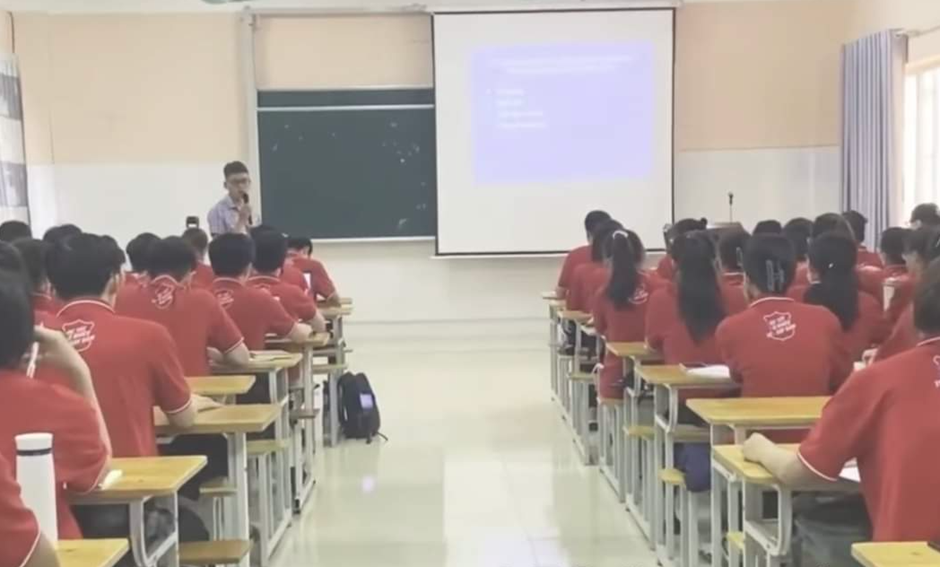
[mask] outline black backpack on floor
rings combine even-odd
[[[347,373],[339,378],[338,385],[340,402],[339,407],[339,419],[344,437],[352,439],[366,439],[370,444],[373,437],[379,434],[381,419],[376,397],[369,381],[365,374],[360,373],[356,374]]]

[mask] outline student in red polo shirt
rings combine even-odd
[[[619,222],[611,220],[601,224],[595,230],[591,247],[591,261],[576,268],[567,294],[566,305],[569,310],[582,311],[588,313],[592,313],[594,301],[599,290],[607,285],[610,274],[610,270],[604,258],[604,243],[616,230],[624,230]]]
[[[246,286],[255,252],[253,240],[245,235],[230,233],[216,237],[209,245],[209,254],[213,269],[217,276],[213,286],[213,292],[219,302],[242,332],[249,350],[264,350],[266,335],[270,333],[297,342],[304,342],[313,331],[308,325],[296,322],[270,292]]]
[[[746,277],[745,291],[751,304],[745,311],[724,320],[716,331],[718,346],[734,380],[740,383],[742,397],[813,396],[829,395],[837,389],[852,370],[852,360],[844,344],[839,320],[824,307],[799,303],[785,295],[794,277],[795,257],[789,241],[782,235],[759,235],[751,238],[745,251],[744,266]]]
[[[605,256],[610,264],[610,278],[606,286],[600,288],[594,303],[593,314],[595,327],[598,333],[610,342],[639,342],[643,340],[648,300],[655,287],[654,279],[642,271],[646,253],[644,245],[637,234],[629,230],[617,230],[604,243]],[[623,367],[621,358],[606,352],[604,356],[604,365],[600,377],[599,395],[604,398],[619,399],[623,394]]]
[[[131,286],[145,284],[147,277],[147,256],[149,248],[152,244],[160,239],[157,235],[149,232],[145,232],[139,234],[128,242],[125,250],[127,259],[131,267],[131,271],[125,275],[124,283]]]
[[[57,512],[59,536],[63,539],[77,539],[83,537],[68,504],[67,493],[85,493],[95,488],[109,471],[110,441],[99,407],[88,366],[61,333],[34,326],[33,312],[27,287],[19,274],[0,272],[0,452],[7,460],[16,462],[15,436],[27,433],[46,432],[53,434],[53,456],[57,486]],[[42,380],[33,379],[23,371],[22,362],[34,341],[39,344],[41,366],[55,367],[67,380],[65,387]]]
[[[912,232],[909,228],[892,227],[885,230],[882,234],[879,246],[881,257],[885,266],[883,270],[884,282],[889,299],[886,311],[886,317],[891,325],[895,325],[900,316],[911,302],[913,298],[915,283],[909,272],[905,258],[906,243]]]
[[[316,299],[322,301],[328,305],[335,306],[340,306],[340,296],[332,280],[323,263],[316,259],[312,258],[312,245],[310,239],[301,237],[290,237],[288,241],[288,259],[285,265],[300,270],[309,281],[311,295]]]
[[[209,290],[214,280],[215,276],[211,268],[206,263],[206,256],[209,242],[207,234],[201,229],[197,227],[190,227],[183,232],[182,239],[189,244],[195,252],[196,260],[194,271],[191,281],[192,287]]]
[[[576,248],[570,251],[565,258],[556,288],[556,295],[560,298],[566,298],[568,291],[572,286],[574,273],[578,267],[591,261],[593,235],[595,230],[602,224],[610,220],[610,216],[606,211],[595,210],[588,213],[584,219],[584,223],[588,244]]]
[[[796,453],[779,448],[762,436],[753,435],[744,446],[745,458],[760,463],[786,484],[797,485],[821,479],[835,480],[847,462],[856,459],[859,467],[862,492],[872,524],[874,541],[932,541],[940,539],[940,477],[933,466],[940,443],[940,419],[936,416],[940,402],[940,264],[933,263],[925,275],[914,298],[914,322],[921,340],[913,349],[855,373],[825,407],[821,418]]]
[[[813,220],[801,217],[797,217],[788,221],[783,228],[783,233],[790,241],[795,253],[797,264],[797,274],[805,269],[808,258],[809,241],[812,235]]]
[[[152,321],[165,327],[174,339],[184,373],[188,376],[206,376],[210,374],[209,349],[219,353],[217,361],[235,366],[242,366],[250,363],[250,355],[240,331],[210,291],[189,287],[196,261],[189,244],[180,237],[168,237],[151,244],[148,254],[148,270],[149,280],[147,286],[125,287],[118,293],[115,308],[119,315]]]
[[[936,258],[940,257],[940,227],[922,226],[911,233],[906,243],[905,259],[908,267],[909,277],[915,286],[927,268]],[[916,330],[914,326],[913,305],[909,303],[898,318],[890,335],[879,348],[873,360],[883,360],[914,347],[918,341]]]
[[[744,277],[743,269],[740,264],[747,241],[751,235],[746,230],[739,228],[726,230],[718,240],[718,253],[721,269],[721,278],[723,282],[741,289],[743,287]],[[739,293],[742,297],[744,293]]]
[[[659,261],[656,270],[657,273],[662,280],[668,281],[672,281],[675,273],[675,264],[669,252],[673,241],[680,236],[690,232],[707,229],[708,222],[706,218],[698,219],[687,218],[679,221],[670,226],[664,233],[667,254]]]
[[[864,244],[868,219],[858,211],[850,210],[843,213],[843,216],[851,227],[855,242],[858,248],[857,258],[858,266],[863,267],[867,266],[882,269],[884,266],[882,260],[877,252],[868,250]]]
[[[42,533],[33,512],[26,507],[21,498],[21,487],[14,477],[13,467],[0,454],[0,518],[4,518],[0,525],[0,567],[60,567],[55,548]]]
[[[674,241],[670,253],[674,259],[677,271],[674,281],[655,291],[652,295],[647,313],[645,335],[648,346],[662,353],[667,364],[698,363],[721,364],[723,360],[715,340],[715,330],[726,317],[743,311],[746,306],[744,294],[740,288],[721,281],[716,267],[714,243],[705,232],[699,231],[683,235]]]
[[[273,231],[254,233],[255,254],[253,264],[255,275],[248,279],[247,285],[252,288],[268,292],[276,298],[284,309],[296,320],[307,322],[317,332],[326,331],[326,323],[322,315],[318,312],[316,303],[313,298],[295,286],[282,282],[279,276],[287,257],[287,238],[280,233]]]
[[[850,238],[837,232],[828,232],[813,240],[809,251],[810,267],[810,278],[813,284],[809,286],[792,286],[788,295],[798,301],[825,307],[838,318],[843,332],[843,340],[853,360],[860,360],[864,352],[874,345],[880,344],[887,336],[890,330],[881,308],[875,299],[859,289],[856,268],[857,244]]]
[[[57,295],[67,303],[59,313],[64,332],[91,369],[95,388],[111,437],[115,457],[157,456],[153,408],[160,407],[172,425],[185,429],[192,424],[198,410],[204,407],[216,407],[208,400],[191,394],[179,361],[174,341],[164,327],[156,323],[116,315],[112,306],[122,281],[120,249],[104,237],[82,233],[52,248],[48,256],[49,276]]]

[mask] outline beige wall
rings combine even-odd
[[[118,163],[201,162],[231,159],[245,154],[244,100],[238,66],[238,21],[236,15],[49,15],[27,13],[15,15],[17,51],[21,61],[29,163]]]
[[[4,11],[0,11],[0,53],[13,53],[12,16],[10,12]]]
[[[940,0],[858,0],[858,7],[854,13],[853,28],[855,36],[861,36],[883,30],[895,28],[921,30],[940,26]],[[940,63],[940,30],[911,39],[909,47],[909,61],[914,62],[926,62]]]

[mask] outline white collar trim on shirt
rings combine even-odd
[[[234,283],[240,286],[244,286],[244,282],[238,279],[229,277],[216,277],[215,280],[217,282],[227,282]]]
[[[936,337],[935,337],[928,339],[922,341],[917,344],[918,347],[936,343],[940,341],[940,336]]]
[[[58,312],[57,316],[61,317],[63,313],[74,306],[85,304],[93,305],[104,308],[113,314],[115,312],[113,306],[112,306],[100,299],[78,299],[80,300],[75,300],[68,303]]]
[[[768,296],[755,301],[750,304],[751,307],[755,306],[764,302],[777,301],[794,302],[794,299],[788,297],[774,296]]]

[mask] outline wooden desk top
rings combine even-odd
[[[852,556],[865,567],[940,567],[940,553],[932,549],[924,542],[915,543],[860,543],[852,545]]]
[[[325,319],[336,319],[342,317],[349,316],[353,313],[353,309],[351,305],[342,305],[338,307],[334,306],[328,306],[320,307],[319,311]]]
[[[123,475],[109,487],[97,490],[85,495],[77,495],[69,499],[74,503],[130,502],[141,498],[174,494],[207,464],[206,456],[176,456],[171,457],[120,458],[112,459],[111,468],[123,471]]]
[[[339,300],[340,306],[349,306],[353,305],[353,299],[346,297],[340,297]],[[332,305],[322,300],[317,302],[319,308],[331,307]]]
[[[801,426],[811,425],[819,420],[823,407],[830,397],[782,397],[780,398],[740,398],[718,399],[692,399],[687,401],[688,407],[710,425],[748,426],[784,426],[788,425]]]
[[[97,540],[61,540],[56,545],[56,553],[61,567],[113,567],[129,550],[128,540],[112,539],[99,539]]]
[[[745,460],[741,445],[721,445],[712,447],[712,457],[725,467],[749,483],[768,486],[777,484],[776,480],[766,468],[759,464],[750,462]],[[795,452],[799,446],[795,444],[780,446]]]
[[[229,396],[239,395],[247,393],[255,383],[256,379],[253,375],[226,375],[222,376],[211,376],[187,377],[187,381],[193,394],[210,397]]]
[[[330,333],[322,332],[324,333],[313,333],[303,342],[299,343],[293,342],[286,338],[281,338],[270,336],[266,339],[266,345],[270,347],[274,347],[292,352],[299,347],[319,348],[328,345],[331,339]]]
[[[560,313],[560,318],[573,321],[577,323],[583,323],[589,321],[591,318],[591,314],[580,311],[572,310],[565,310]]]
[[[735,387],[736,383],[729,379],[721,379],[697,377],[686,373],[679,365],[654,365],[650,366],[642,366],[638,371],[644,380],[652,384],[678,388],[685,387],[705,387],[728,388]]]
[[[203,434],[248,433],[260,433],[273,423],[280,414],[281,408],[276,404],[248,404],[244,405],[229,405],[199,413],[193,426],[187,429],[179,429],[171,427],[161,415],[156,423],[156,431],[158,435]]]
[[[548,305],[553,309],[557,311],[564,311],[566,307],[566,300],[562,299],[554,299],[552,300],[548,300]]]
[[[644,342],[607,342],[606,349],[616,356],[623,358],[633,358],[646,363],[661,361],[663,360],[661,353],[650,349]]]
[[[240,366],[223,366],[213,365],[212,369],[214,373],[224,374],[245,373],[261,373],[291,368],[298,365],[302,361],[303,357],[300,353],[293,353],[281,350],[266,350],[264,351],[252,351],[252,359],[248,365]]]

